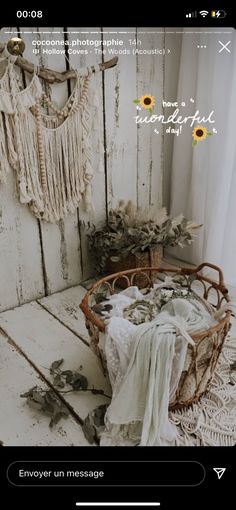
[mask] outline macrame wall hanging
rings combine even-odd
[[[3,57],[7,58],[8,63],[4,74],[0,81],[0,180],[4,181],[10,165],[16,171],[18,192],[20,202],[28,205],[35,216],[49,222],[56,222],[70,213],[74,212],[83,199],[86,210],[92,209],[91,183],[93,178],[91,141],[92,113],[91,95],[89,91],[92,75],[96,71],[100,71],[102,67],[85,68],[75,71],[75,85],[72,93],[62,109],[58,108],[43,91],[36,67],[28,87],[23,88],[17,72],[14,65],[16,58],[4,50]],[[45,113],[45,105],[52,114]]]

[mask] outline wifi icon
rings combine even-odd
[[[201,11],[199,11],[199,12],[202,17],[206,17],[209,13],[209,11],[203,10]]]

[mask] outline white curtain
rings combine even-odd
[[[184,125],[181,136],[175,137],[174,142],[171,181],[170,215],[176,215],[183,212],[186,217],[204,225],[191,247],[183,250],[179,249],[175,250],[175,254],[181,258],[197,264],[204,261],[212,262],[223,269],[226,283],[236,286],[236,39],[235,30],[228,34],[183,34],[178,87],[178,101],[187,101],[184,113],[192,115],[197,109],[204,115],[214,110],[215,125],[204,125],[210,131],[214,126],[218,133],[192,147],[192,128]],[[219,51],[222,47],[219,41],[225,44],[230,40],[228,46],[230,53],[226,50]],[[207,45],[206,49],[198,49],[198,45]],[[194,99],[194,103],[189,100]]]

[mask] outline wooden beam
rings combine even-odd
[[[54,70],[46,68],[39,67],[38,72],[38,76],[43,79],[49,83],[61,83],[76,76],[75,71],[72,69],[62,72],[58,72]],[[15,62],[15,64],[24,70],[32,74],[35,68],[34,64],[23,58],[22,56],[18,56]],[[100,71],[104,71],[108,69],[112,68],[116,65],[118,61],[118,57],[113,57],[112,59],[105,62],[99,64]],[[4,51],[5,45],[0,43],[0,55]],[[96,72],[94,66],[91,66],[92,72]]]

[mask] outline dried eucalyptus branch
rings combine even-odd
[[[101,389],[97,389],[93,387],[94,388],[88,388],[84,390],[78,390],[81,391],[85,392],[87,391],[91,392],[93,394],[98,395],[102,395],[107,398],[111,399],[112,397],[104,392],[105,391]],[[73,390],[59,391],[60,394],[65,394],[70,393],[75,391],[77,390],[71,389]]]
[[[97,407],[90,412],[85,419],[82,428],[85,437],[90,444],[99,444],[99,436],[102,431],[103,431],[104,427],[104,420],[106,411],[108,406],[107,404],[104,404]]]
[[[61,417],[67,417],[69,414],[69,410],[60,399],[54,392],[53,390],[45,390],[40,387],[36,386],[27,391],[26,393],[20,395],[21,398],[27,398],[27,403],[31,408],[42,412],[51,417],[49,425],[50,429],[51,428],[60,421]]]
[[[36,386],[19,396],[27,399],[27,403],[31,408],[36,409],[50,416],[51,419],[49,425],[51,427],[58,423],[61,418],[69,416],[69,411],[66,405],[61,400],[59,396],[52,390],[46,390],[40,387]],[[45,367],[50,373],[53,379],[53,383],[56,388],[63,388],[67,385],[71,386],[71,389],[62,391],[63,390],[57,390],[59,394],[63,394],[80,391],[84,392],[88,391],[96,395],[102,395],[107,398],[112,398],[101,389],[88,388],[88,381],[86,377],[78,371],[66,370],[61,370],[60,366],[64,363],[64,359],[60,359],[54,361],[49,368]],[[82,370],[82,365],[78,368]]]

